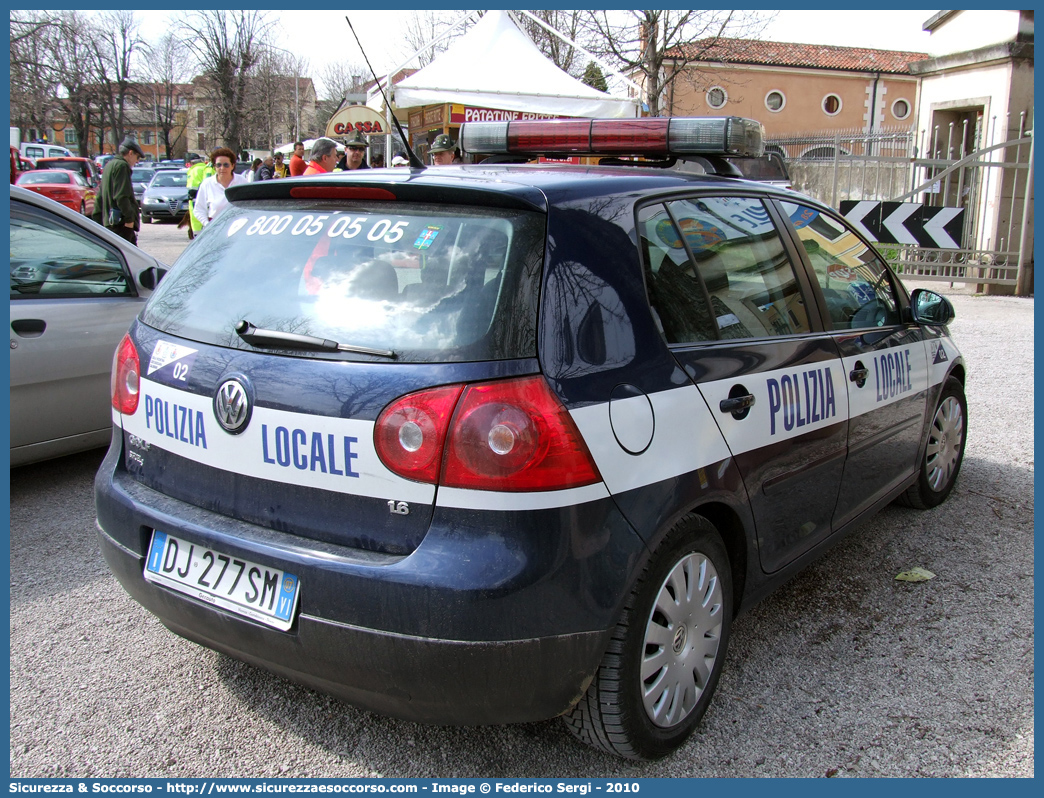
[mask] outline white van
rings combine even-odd
[[[35,160],[46,157],[72,157],[73,153],[69,150],[60,146],[44,143],[23,142],[20,146],[20,152],[23,157],[29,158]]]

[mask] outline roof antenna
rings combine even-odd
[[[391,117],[408,153],[411,168],[425,169],[426,167],[412,149],[409,143],[408,137],[404,134],[400,124],[393,111]],[[387,108],[390,109],[390,103],[379,80],[376,75],[361,44],[348,16],[346,15],[346,20],[348,24],[379,89],[383,98]]]

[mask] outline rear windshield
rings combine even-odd
[[[32,172],[24,174],[17,182],[22,185],[41,184],[68,184],[71,182],[69,173],[58,171],[48,171]]]
[[[146,169],[132,169],[131,174],[131,178],[132,182],[147,182],[151,180],[155,173],[153,169]]]
[[[349,345],[395,352],[396,359],[410,362],[482,360],[534,357],[536,313],[545,234],[545,216],[531,212],[444,205],[381,203],[254,201],[229,206],[185,252],[159,286],[141,317],[146,324],[173,335],[221,346],[251,348],[234,331],[241,320],[259,329],[302,334]],[[370,358],[351,353],[331,354],[280,349],[281,353],[313,357]]]

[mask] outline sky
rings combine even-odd
[[[270,11],[271,16],[279,20],[277,45],[309,60],[312,78],[317,79],[324,65],[339,59],[362,65],[364,61],[344,17],[348,15],[379,76],[398,67],[408,54],[398,24],[404,25],[409,11],[345,10]],[[784,10],[764,13],[774,15],[761,37],[772,41],[835,45],[921,52],[930,52],[929,34],[922,30],[922,24],[937,11],[880,9],[864,11],[818,9],[813,11]],[[156,40],[168,28],[171,11],[137,11],[138,18],[144,21],[142,31],[147,39]]]

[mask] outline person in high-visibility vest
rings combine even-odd
[[[188,228],[188,236],[191,241],[202,228],[202,224],[195,216],[193,212],[195,194],[199,187],[206,178],[214,175],[216,171],[211,164],[193,153],[186,156],[186,161],[193,160],[193,164],[188,170],[186,185],[190,194],[188,217],[189,221]]]

